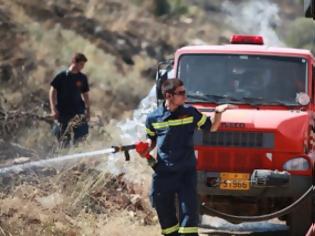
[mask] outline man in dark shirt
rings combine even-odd
[[[85,137],[88,133],[88,122],[90,118],[89,90],[89,86],[87,76],[81,72],[87,60],[86,56],[81,53],[76,53],[73,57],[70,65],[68,69],[60,72],[54,78],[50,84],[49,98],[50,102],[51,114],[58,122],[59,125],[57,129],[55,127],[54,131],[58,139],[63,145],[67,146],[71,140],[71,136],[73,136],[73,144]]]
[[[162,92],[166,102],[148,115],[146,122],[146,130],[148,138],[149,148],[139,155],[144,156],[156,146],[157,148],[157,163],[154,167],[151,198],[153,205],[157,212],[163,235],[174,236],[182,235],[189,236],[197,236],[198,232],[197,193],[196,160],[194,152],[193,135],[196,128],[208,131],[216,131],[220,125],[222,113],[231,108],[236,107],[228,104],[220,105],[215,108],[215,114],[212,119],[201,113],[193,107],[185,105],[186,96],[186,92],[182,81],[177,79],[168,79],[162,85]],[[176,215],[175,196],[178,195],[179,207],[179,220]]]

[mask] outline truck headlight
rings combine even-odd
[[[295,171],[306,170],[310,168],[309,163],[306,159],[301,157],[296,157],[298,158],[294,158],[288,161],[283,165],[283,169],[287,170],[288,171]]]
[[[195,150],[195,158],[198,159],[198,154],[199,154],[198,150]]]

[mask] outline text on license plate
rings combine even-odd
[[[249,174],[247,173],[229,173],[224,172],[220,173],[220,189],[229,190],[249,190],[250,186],[249,179]]]

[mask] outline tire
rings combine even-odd
[[[287,223],[289,227],[289,235],[292,236],[305,236],[305,235],[308,231],[310,227],[313,222],[313,197],[311,196],[301,202],[297,209],[296,208],[293,212],[288,215]]]
[[[199,227],[203,225],[202,217],[204,213],[203,210],[202,206],[200,205],[202,204],[200,195],[198,193],[197,198],[197,204],[198,210],[197,208],[198,216],[198,225]]]

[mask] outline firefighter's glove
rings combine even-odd
[[[136,150],[141,157],[147,158],[148,154],[149,156],[149,151],[150,147],[149,143],[140,141],[141,142],[136,143]]]

